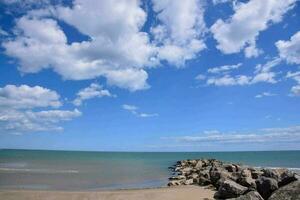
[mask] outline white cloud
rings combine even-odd
[[[9,36],[9,33],[2,29],[1,25],[0,27],[0,36]]]
[[[204,15],[203,2],[199,0],[192,0],[183,2],[179,0],[152,0],[153,4],[153,10],[157,13],[157,17],[160,23],[155,27],[153,27],[151,32],[154,36],[155,42],[158,47],[158,58],[169,62],[177,66],[182,66],[185,61],[193,58],[201,51],[206,48],[206,46],[202,38],[206,30],[206,26],[204,20]]]
[[[213,4],[215,5],[225,3],[231,2],[236,0],[212,0]]]
[[[262,93],[255,96],[255,98],[259,98],[268,97],[274,96],[278,95],[273,93],[267,92],[262,92]]]
[[[282,19],[284,14],[292,8],[294,7],[296,0],[251,0],[246,3],[240,3],[234,7],[234,14],[230,18],[225,21],[219,19],[214,23],[210,29],[218,43],[217,48],[226,54],[237,53],[241,51],[241,50],[245,50],[246,57],[254,57],[258,56],[262,51],[256,48],[256,41],[258,37],[260,32],[265,30],[272,24],[280,22]]]
[[[235,77],[228,75],[224,75],[226,76],[218,77],[214,77],[208,78],[206,83],[209,85],[224,86],[242,85],[245,85],[250,84],[250,77],[243,75],[233,76]]]
[[[61,106],[60,97],[55,91],[49,90],[49,89],[38,86],[31,87],[26,85],[17,86],[13,85],[6,85],[5,87],[1,88],[0,89],[0,108],[3,107],[7,107],[19,109],[23,109],[39,107],[57,107]]]
[[[293,35],[290,39],[291,40],[286,41],[280,40],[276,42],[276,47],[277,47],[279,51],[280,57],[286,60],[288,62],[286,63],[295,64],[300,64],[300,31],[299,31]]]
[[[292,142],[296,143],[300,142],[300,126],[292,126],[294,127],[280,128],[272,128],[262,129],[253,133],[237,133],[239,132],[232,133],[228,133],[216,132],[211,134],[207,134],[203,133],[198,136],[191,136],[169,137],[163,139],[175,140],[181,143],[194,143],[198,144],[207,143],[213,144],[218,143],[227,144],[227,143],[231,144],[236,143],[251,143],[255,142],[260,143],[287,143]]]
[[[49,89],[38,86],[31,87],[27,85],[16,86],[14,85],[7,85],[0,89],[0,133],[9,133],[20,134],[28,132],[53,131],[59,131],[63,129],[59,124],[60,122],[70,120],[81,115],[81,112],[76,109],[72,111],[64,110],[40,110],[42,108],[46,109],[50,107],[57,108],[61,106],[60,96],[56,92]],[[33,111],[36,109],[40,111]]]
[[[296,96],[300,96],[300,85],[294,85],[296,86],[292,86],[291,91],[292,94]]]
[[[278,82],[276,79],[277,73],[272,71],[272,69],[276,66],[277,66],[281,63],[282,59],[276,57],[264,64],[259,64],[256,66],[254,74],[255,74],[252,81],[253,83],[264,82],[272,83],[276,83]]]
[[[209,85],[223,86],[244,85],[250,85],[262,82],[270,83],[274,84],[278,81],[276,78],[277,73],[272,71],[272,69],[280,64],[282,60],[276,57],[264,64],[258,64],[255,68],[254,74],[252,75],[236,75],[234,76],[229,74],[229,73],[231,69],[235,69],[238,67],[234,65],[232,66],[226,66],[226,65],[221,67],[209,69],[208,72],[215,74],[221,73],[220,74],[222,75],[216,76],[208,76],[206,79],[206,84]]]
[[[195,79],[198,80],[205,80],[206,78],[206,76],[202,74],[200,74],[196,76]]]
[[[59,126],[58,124],[63,121],[67,121],[72,119],[81,115],[81,112],[76,109],[72,111],[64,110],[48,110],[35,112],[30,110],[28,111],[9,109],[0,109],[0,132],[4,133],[21,134],[31,132],[54,131],[62,131],[63,127]]]
[[[298,72],[288,72],[286,76],[286,78],[290,78],[296,81],[297,83],[297,85],[293,86],[292,87],[290,91],[291,91],[291,96],[300,96],[300,71],[296,71]]]
[[[72,102],[77,106],[81,105],[84,100],[87,100],[93,98],[100,98],[105,96],[109,97],[113,97],[116,95],[112,95],[108,90],[104,89],[103,88],[101,85],[94,83],[91,84],[91,85],[87,87],[82,89],[77,93],[77,95],[76,99]]]
[[[133,105],[123,104],[122,107],[123,109],[131,111],[135,111],[139,108]]]
[[[152,117],[156,117],[159,115],[156,113],[145,113],[137,111],[140,109],[138,107],[134,105],[124,104],[122,106],[123,109],[128,111],[134,115],[138,117],[145,118]]]
[[[148,34],[140,31],[146,19],[146,14],[138,1],[101,1],[87,0],[89,1],[75,0],[72,7],[56,6],[53,18],[47,19],[41,16],[24,16],[16,20],[17,37],[3,43],[7,55],[17,58],[20,64],[20,71],[24,73],[35,73],[45,68],[51,68],[65,79],[76,80],[91,79],[101,76],[105,77],[108,81],[111,84],[134,91],[148,88],[147,81],[147,73],[141,69],[147,66],[152,66],[155,61],[155,47],[149,43],[149,39]],[[65,34],[55,19],[55,17],[59,18],[77,29],[83,34],[87,35],[90,39],[86,41],[69,43]]]
[[[210,68],[207,70],[209,74],[210,73],[221,73],[230,71],[234,69],[237,69],[242,66],[242,63],[237,63],[239,64],[231,65],[225,65],[217,67],[211,68]]]
[[[296,82],[300,83],[300,71],[295,72],[291,72],[289,71],[286,76],[287,78],[291,78],[295,80]]]
[[[100,76],[107,79],[108,84],[135,91],[149,88],[147,81],[148,76],[146,69],[152,67],[160,66],[161,59],[178,66],[183,65],[186,60],[193,59],[205,46],[202,38],[204,33],[205,27],[203,16],[202,2],[198,0],[184,2],[180,1],[153,1],[154,9],[158,14],[159,25],[152,28],[151,33],[142,32],[142,29],[147,19],[147,13],[142,8],[139,0],[106,0],[102,1],[92,0],[74,0],[71,7],[56,2],[54,7],[47,3],[37,6],[40,10],[33,10],[32,6],[28,6],[27,13],[16,19],[16,25],[13,30],[15,35],[1,43],[7,55],[16,59],[19,64],[19,70],[23,73],[36,73],[44,69],[49,68],[61,75],[64,79],[75,80],[93,79]],[[66,34],[58,22],[58,19],[74,27],[80,33],[88,38],[84,41],[69,41]],[[151,37],[155,38],[152,42]],[[28,5],[32,4],[31,0]]]

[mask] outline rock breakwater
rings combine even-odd
[[[233,163],[224,162],[214,159],[194,159],[192,160],[186,160],[178,161],[175,165],[169,168],[173,171],[174,176],[170,177],[169,180],[168,186],[187,185],[193,185],[206,186],[210,185],[216,189],[215,198],[220,199],[259,200],[264,200],[268,199],[277,200],[281,200],[283,195],[290,195],[285,198],[292,200],[300,199],[300,190],[299,178],[298,174],[285,169],[256,168]]]

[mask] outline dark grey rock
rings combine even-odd
[[[236,198],[232,198],[228,200],[264,200],[261,196],[257,191],[251,191],[244,195],[242,195]]]
[[[275,190],[278,189],[278,184],[276,180],[275,179],[262,176],[262,177],[256,180],[257,190],[264,199],[268,199]]]
[[[247,187],[245,187],[229,179],[223,181],[219,188],[217,192],[216,192],[214,197],[219,199],[234,198],[239,196],[243,194],[248,190]]]
[[[295,181],[291,183],[282,187],[275,191],[268,200],[299,200],[300,198],[300,181]]]

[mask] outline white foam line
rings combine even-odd
[[[10,168],[0,168],[0,171],[9,171],[24,172],[33,172],[48,173],[79,173],[79,171],[75,170],[57,170],[41,169],[26,169]]]

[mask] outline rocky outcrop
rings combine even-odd
[[[256,181],[257,189],[257,190],[261,195],[264,199],[268,199],[268,197],[270,197],[273,191],[274,192],[277,188],[278,190],[278,183],[275,179],[262,176]]]
[[[247,194],[239,196],[240,197],[229,199],[232,200],[264,200],[262,196],[261,198],[261,195],[256,191],[251,191],[247,193]]]
[[[215,198],[220,199],[258,200],[264,200],[273,198],[273,200],[282,200],[281,196],[285,194],[287,190],[292,190],[291,194],[299,198],[299,193],[300,189],[299,184],[294,187],[295,183],[299,183],[299,176],[296,174],[286,169],[267,169],[255,168],[232,163],[227,163],[213,159],[198,159],[196,160],[185,160],[179,161],[172,167],[169,168],[173,170],[175,176],[169,178],[168,186],[187,185],[196,185],[205,186],[210,185],[216,189]],[[276,193],[277,196],[273,197]]]
[[[230,198],[237,197],[245,193],[248,189],[248,188],[241,185],[229,179],[228,179],[226,180],[225,180],[221,183],[217,192],[216,192],[214,197],[218,199],[221,198]]]
[[[300,181],[298,180],[299,181],[295,181],[287,185],[280,188],[273,193],[269,199],[270,200],[299,200],[300,198]]]

